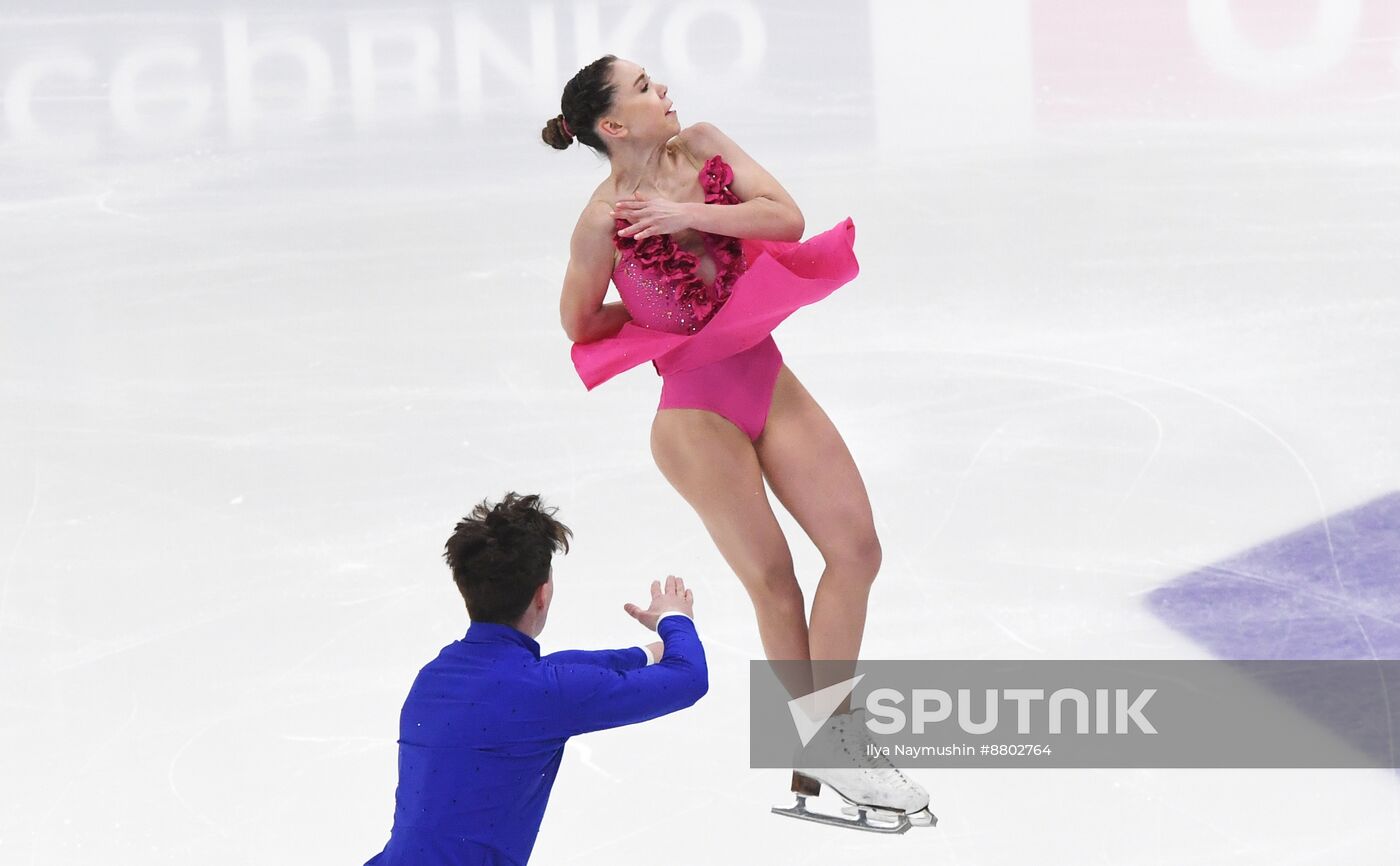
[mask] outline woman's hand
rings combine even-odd
[[[691,226],[693,202],[677,202],[662,197],[650,198],[638,192],[628,198],[616,202],[612,213],[613,217],[625,219],[633,223],[619,231],[620,235],[639,239],[658,234],[671,234]]]

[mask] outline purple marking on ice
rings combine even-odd
[[[1151,592],[1147,604],[1159,618],[1208,647],[1216,656],[1225,659],[1400,659],[1400,495],[1398,491],[1327,519],[1331,544],[1321,521],[1184,576]]]
[[[1151,592],[1148,605],[1163,621],[1200,642],[1221,659],[1359,660],[1400,658],[1400,491],[1336,515],[1189,574]],[[1364,678],[1354,692],[1362,701],[1335,701],[1314,677],[1291,680],[1284,675],[1261,683],[1381,765],[1396,767],[1400,736],[1400,684],[1386,682],[1382,674],[1364,669],[1338,670],[1338,675]],[[1367,694],[1366,677],[1377,677],[1374,691]]]

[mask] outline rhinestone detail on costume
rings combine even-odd
[[[633,321],[642,326],[677,333],[696,333],[713,316],[728,298],[734,283],[749,265],[739,238],[699,231],[703,245],[715,263],[716,273],[712,284],[706,285],[698,272],[699,256],[679,246],[669,234],[654,235],[640,240],[615,233],[631,224],[626,219],[616,219],[614,244],[622,254],[613,274],[613,281]],[[699,179],[708,204],[738,204],[741,200],[727,187],[733,181],[733,171],[720,155],[715,155],[700,168]]]

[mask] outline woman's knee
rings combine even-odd
[[[823,551],[825,561],[829,571],[842,575],[844,579],[862,583],[868,586],[873,582],[881,566],[883,553],[881,544],[873,526],[862,531],[850,533]]]
[[[750,595],[755,607],[773,610],[789,611],[794,609],[800,612],[805,611],[803,593],[797,581],[792,562],[788,560],[778,560],[749,569],[749,574],[742,575],[744,584]]]

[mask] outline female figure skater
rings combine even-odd
[[[558,150],[578,140],[609,157],[612,172],[593,192],[574,229],[559,310],[576,368],[588,389],[620,372],[650,360],[664,382],[651,431],[651,452],[664,477],[694,509],[752,600],[765,653],[769,660],[856,660],[861,643],[870,588],[880,565],[881,550],[863,480],[842,438],[820,406],[786,365],[769,332],[790,313],[825,296],[857,275],[850,218],[803,243],[803,213],[779,182],[718,128],[704,121],[682,129],[667,88],[634,63],[608,54],[580,70],[564,87],[560,115],[548,121],[541,137]],[[933,824],[926,791],[886,762],[866,759],[863,767],[795,772],[793,791],[812,795],[824,781],[864,814],[895,819],[900,833],[911,824]],[[789,548],[765,494],[764,480],[821,552],[825,562],[808,623]],[[834,738],[854,743],[865,727],[845,706],[828,723]],[[871,824],[807,813],[799,808],[777,812],[874,830]],[[611,278],[623,301],[603,304]],[[796,695],[814,687],[809,677],[805,683],[785,683]]]

